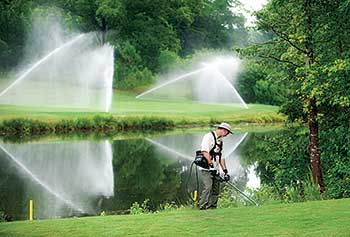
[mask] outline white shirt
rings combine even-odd
[[[205,151],[209,153],[211,149],[215,146],[215,140],[212,133],[210,132],[206,134],[205,134],[202,140],[201,147],[201,151]],[[216,158],[216,161],[212,160],[214,167],[216,170],[220,171],[220,167],[219,158]],[[218,144],[222,142],[222,137],[220,138],[219,139],[215,131],[214,132],[215,136]],[[221,159],[224,159],[224,155],[222,150],[222,154]],[[219,149],[218,147],[217,149]],[[216,152],[218,152],[217,150]]]

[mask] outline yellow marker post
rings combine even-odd
[[[33,221],[33,200],[30,200],[29,203],[29,220],[32,221]]]
[[[195,190],[194,193],[193,199],[196,203],[197,199],[197,190]]]

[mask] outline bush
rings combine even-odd
[[[119,89],[134,89],[138,87],[143,86],[150,85],[153,81],[153,75],[151,71],[149,69],[145,68],[141,70],[133,68],[133,69],[128,70],[120,81],[118,82],[116,87]]]
[[[281,82],[277,80],[280,76],[276,74],[273,70],[267,69],[262,66],[248,60],[244,70],[239,74],[237,84],[237,89],[240,94],[246,103],[255,103],[275,105],[280,105],[286,101],[285,95],[286,93],[286,87]]]
[[[322,165],[324,181],[326,185],[326,194],[328,198],[349,198],[350,196],[350,151],[350,129],[346,127],[347,121],[342,123],[345,125],[330,126],[326,129],[321,130],[320,135],[320,147],[321,153]],[[334,124],[336,121],[334,119]]]
[[[148,204],[150,200],[149,199],[145,199],[143,203],[141,205],[137,202],[133,203],[131,207],[130,208],[130,214],[134,215],[150,213],[151,212],[149,208]]]
[[[312,180],[310,175],[307,181],[303,183],[299,182],[293,182],[289,185],[286,185],[283,189],[279,190],[274,187],[263,185],[257,190],[252,190],[252,197],[260,203],[267,203],[275,201],[280,202],[287,203],[291,203],[309,201],[320,200],[321,198],[318,188]]]
[[[48,123],[36,120],[34,120],[19,118],[20,119],[15,119],[7,120],[3,121],[2,126],[1,124],[0,130],[2,134],[15,134],[13,135],[19,134],[23,135],[38,134],[43,134],[51,132],[53,132],[55,127]]]
[[[170,202],[172,203],[168,203],[162,204],[160,205],[159,210],[161,212],[169,212],[177,210],[183,209],[186,207],[182,205],[179,205],[181,206],[175,204],[174,202]]]
[[[138,53],[136,49],[131,43],[127,41],[126,43],[116,45],[116,60],[114,77],[113,86],[120,89],[133,89],[137,87],[151,84],[153,80],[153,74],[148,68],[143,66],[141,57]]]
[[[59,133],[63,133],[72,132],[75,130],[75,126],[74,125],[71,121],[72,120],[66,120],[64,119],[60,121],[55,125],[55,132]]]
[[[9,221],[9,218],[4,211],[0,211],[0,224],[1,222],[5,222]]]
[[[232,189],[229,188],[225,186],[219,197],[218,203],[218,207],[221,208],[230,208],[237,207],[241,204],[239,200],[238,196],[233,193]]]
[[[182,66],[184,64],[182,60],[178,55],[176,52],[168,51],[170,50],[163,50],[162,52],[161,50],[158,60],[158,70],[156,70],[160,73],[167,73]]]
[[[36,120],[24,119],[17,119],[5,120],[0,127],[0,133],[3,135],[20,135],[24,136],[35,135],[41,135],[51,133],[62,134],[76,132],[86,132],[101,131],[105,132],[112,131],[142,130],[155,130],[159,131],[176,126],[175,123],[171,120],[153,117],[146,117],[122,118],[122,119],[111,116],[103,116],[97,115],[93,117],[83,117],[72,120],[66,120],[64,119],[57,122],[44,122]]]

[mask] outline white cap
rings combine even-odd
[[[230,125],[227,123],[223,123],[225,122],[218,124],[220,125],[215,125],[216,127],[225,129],[230,133],[232,134],[232,130]]]

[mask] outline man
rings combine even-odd
[[[226,123],[222,123],[217,126],[216,130],[206,134],[202,140],[201,146],[201,150],[203,155],[206,159],[209,165],[209,169],[201,169],[203,184],[203,190],[200,197],[199,204],[199,208],[202,210],[212,208],[216,208],[220,189],[220,180],[214,176],[219,175],[220,171],[220,166],[224,174],[224,179],[229,181],[229,177],[225,161],[222,150],[223,150],[223,144],[222,139],[229,134],[232,133],[230,125]]]

